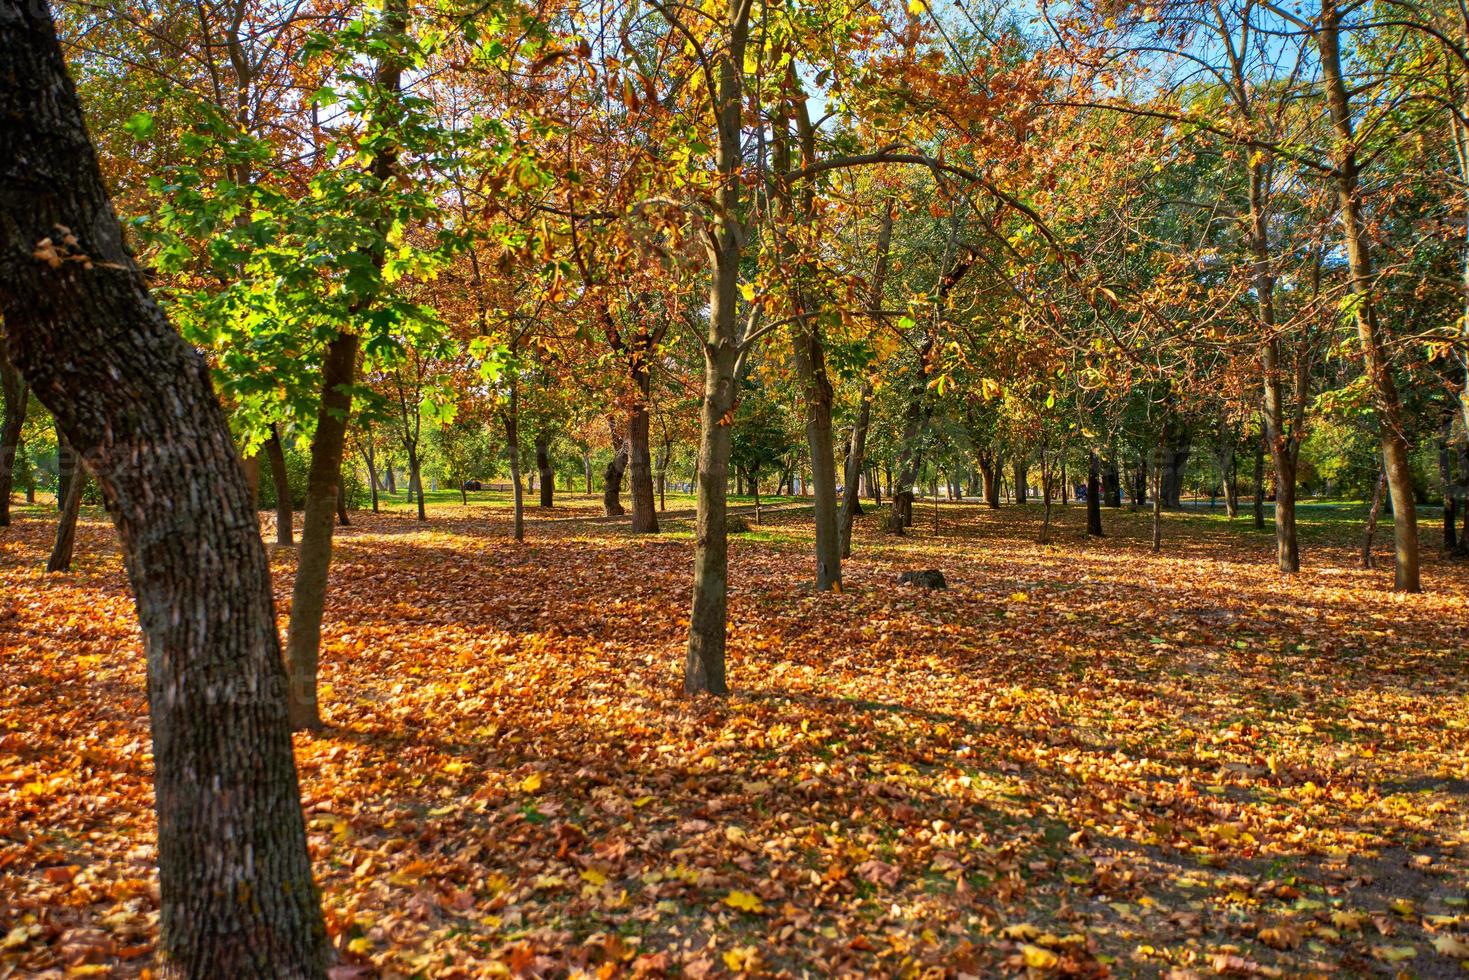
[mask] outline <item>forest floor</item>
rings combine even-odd
[[[812,594],[809,516],[783,512],[731,545],[730,698],[686,700],[680,690],[692,547],[686,524],[653,539],[610,526],[534,523],[523,545],[509,539],[504,512],[440,513],[423,526],[404,513],[360,514],[340,534],[323,647],[324,734],[296,741],[313,855],[342,976],[604,975],[1083,976],[1463,976],[1469,941],[1469,566],[1441,562],[1430,545],[1422,596],[1393,595],[1386,534],[1377,571],[1355,568],[1360,508],[1304,512],[1304,572],[1287,583],[1273,569],[1272,537],[1219,514],[1167,514],[1163,554],[1149,553],[1147,516],[1106,510],[1107,538],[1087,541],[1080,506],[1059,509],[1056,542],[1036,545],[1040,509],[963,507],[921,508],[914,535],[891,539],[864,517],[842,594]],[[0,538],[0,975],[137,974],[150,966],[158,927],[149,741],[136,622],[111,527],[91,513],[80,530],[74,572],[44,575],[52,518],[28,512]],[[935,593],[894,586],[901,569],[942,568],[951,588]],[[295,553],[278,548],[271,557],[283,627]]]

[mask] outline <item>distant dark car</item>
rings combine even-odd
[[[481,481],[475,480],[467,480],[463,485],[463,490],[468,491],[481,491],[483,488]]]

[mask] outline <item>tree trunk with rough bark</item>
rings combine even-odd
[[[632,510],[631,530],[635,533],[658,533],[659,527],[656,512],[650,440],[650,419],[646,400],[642,400],[628,411],[628,432],[626,461]],[[645,371],[637,380],[643,387],[644,398],[647,393],[647,379]]]
[[[161,908],[160,945],[166,976],[321,978],[330,954],[310,865],[282,687],[284,679],[265,552],[245,494],[241,464],[203,358],[176,334],[148,294],[144,278],[129,255],[102,181],[49,14],[42,3],[0,0],[0,150],[0,315],[5,319],[7,354],[92,470],[118,532],[142,630],[152,742]],[[49,238],[54,261],[37,258],[38,245]]]
[[[1346,250],[1353,309],[1366,374],[1373,387],[1378,415],[1383,462],[1394,517],[1395,591],[1420,592],[1420,573],[1416,510],[1402,408],[1378,321],[1372,253],[1359,190],[1359,164],[1349,92],[1342,74],[1339,41],[1341,14],[1334,0],[1323,0],[1315,31],[1328,107],[1336,142],[1334,177]]]
[[[726,662],[728,582],[727,493],[733,414],[737,400],[736,371],[742,339],[737,305],[746,231],[741,221],[743,66],[749,30],[750,7],[739,0],[727,0],[728,41],[712,66],[718,87],[716,96],[717,171],[716,210],[723,217],[708,233],[711,271],[708,326],[702,345],[705,369],[698,462],[698,489],[692,597],[683,687],[687,694],[727,693]]]
[[[1014,492],[1017,505],[1026,505],[1028,492],[1027,480],[1028,476],[1028,462],[1018,454],[1012,462]]]

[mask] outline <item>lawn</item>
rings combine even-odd
[[[1469,567],[1427,557],[1424,595],[1393,595],[1387,532],[1377,538],[1385,569],[1359,570],[1360,503],[1302,509],[1304,571],[1288,583],[1272,570],[1273,537],[1217,513],[1167,513],[1163,554],[1149,553],[1149,515],[1106,510],[1107,538],[1087,541],[1082,507],[1058,508],[1055,544],[1036,545],[1040,509],[941,505],[937,535],[926,504],[911,537],[882,535],[879,512],[862,518],[842,594],[812,594],[809,516],[778,512],[731,546],[730,698],[689,701],[679,693],[692,549],[686,534],[636,538],[621,525],[533,521],[522,544],[512,541],[502,499],[464,507],[440,491],[420,525],[401,501],[340,531],[322,652],[326,733],[296,740],[315,865],[343,976],[473,976],[518,974],[882,976],[1102,975],[1461,976],[1469,924]],[[0,538],[0,894],[0,971],[140,973],[158,936],[148,730],[138,632],[111,527],[88,513],[71,574],[44,575],[51,515],[28,509]],[[271,559],[283,630],[295,552],[276,548]],[[896,587],[901,569],[943,569],[947,592]],[[567,512],[595,509],[596,499],[562,494]]]

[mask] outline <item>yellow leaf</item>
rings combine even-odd
[[[358,937],[349,941],[347,945],[348,952],[358,955],[366,955],[370,953],[372,949],[372,942],[366,937]]]
[[[1027,593],[1023,591],[1018,591],[1013,593],[1008,597],[1008,601],[1019,603],[1027,602],[1029,598]]]
[[[1469,942],[1452,935],[1445,934],[1437,937],[1434,941],[1434,948],[1439,954],[1456,959],[1469,959]]]
[[[1401,898],[1393,900],[1388,907],[1395,913],[1404,917],[1408,917],[1414,914],[1415,906],[1412,900]]]
[[[1038,946],[1027,944],[1022,947],[1022,955],[1026,966],[1033,969],[1045,970],[1054,968],[1059,963],[1059,957],[1055,953]]]
[[[1414,957],[1418,954],[1414,946],[1373,946],[1372,951],[1374,956],[1387,962],[1397,962]]]
[[[586,869],[579,873],[581,878],[594,886],[599,887],[605,885],[608,879],[606,875],[594,869]]]
[[[914,16],[921,16],[926,10],[923,0],[909,0],[907,7],[909,13]]]
[[[747,892],[734,890],[730,892],[722,899],[723,903],[733,908],[757,914],[763,913],[763,903],[759,897]]]
[[[526,793],[535,793],[539,791],[543,784],[543,776],[539,772],[535,772],[526,777],[520,784],[520,789]]]
[[[1356,931],[1361,929],[1368,917],[1363,913],[1344,910],[1338,910],[1331,913],[1331,921],[1334,926],[1340,929]]]
[[[735,947],[723,953],[722,958],[727,968],[732,972],[738,973],[751,969],[756,963],[758,952],[755,946]]]
[[[1040,930],[1035,926],[1029,923],[1020,923],[1002,928],[1000,932],[1001,938],[1020,941],[1033,939],[1040,935]]]
[[[654,800],[653,796],[650,795],[641,797],[633,801],[633,806],[636,808],[643,808]]]

